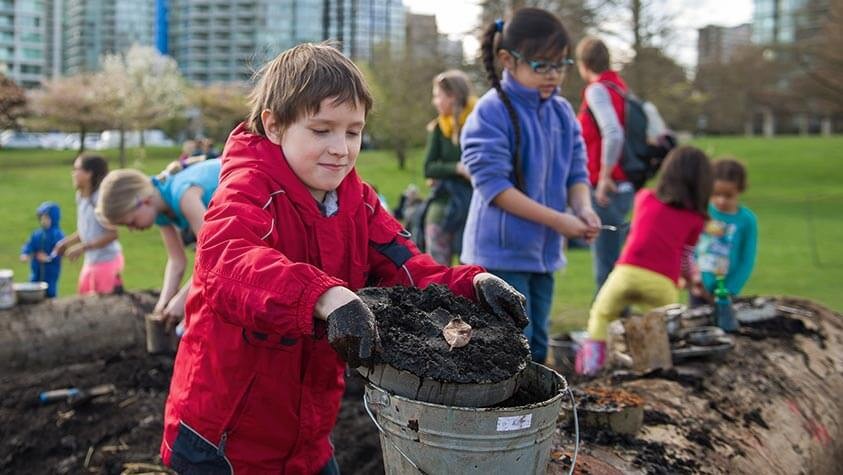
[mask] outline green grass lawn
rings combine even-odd
[[[794,138],[768,139],[726,138],[697,139],[694,143],[713,156],[734,155],[748,164],[750,186],[744,201],[758,216],[760,231],[758,260],[755,271],[746,288],[745,293],[796,295],[816,300],[838,310],[843,310],[843,160],[843,138]],[[67,234],[75,229],[75,208],[70,173],[74,151],[0,151],[0,207],[3,219],[3,231],[0,235],[0,268],[13,268],[18,281],[28,279],[28,265],[18,262],[19,248],[38,224],[33,212],[41,201],[57,201],[63,209],[63,229]],[[583,327],[593,292],[590,252],[577,249],[569,252],[569,266],[558,274],[553,310],[553,331]],[[122,229],[120,238],[127,261],[125,279],[128,289],[158,288],[166,258],[158,233],[153,231],[131,233]],[[393,206],[408,183],[414,183],[423,191],[422,150],[410,154],[406,170],[399,170],[392,153],[380,151],[365,151],[357,162],[362,178],[377,186]],[[173,149],[148,149],[142,161],[138,150],[129,150],[129,164],[151,174],[160,171],[179,151]],[[80,264],[64,261],[59,295],[69,295],[74,292]],[[103,153],[116,168],[116,150]]]

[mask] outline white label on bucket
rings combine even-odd
[[[532,414],[525,414],[527,415],[517,416],[499,417],[497,420],[497,432],[511,431],[529,428],[531,426],[532,418]]]

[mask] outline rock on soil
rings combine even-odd
[[[498,317],[485,311],[475,303],[451,293],[446,287],[434,284],[422,290],[403,287],[362,289],[358,293],[375,314],[382,347],[379,362],[410,372],[423,379],[427,378],[443,382],[468,383],[489,383],[502,381],[511,377],[524,367],[529,358],[529,349],[526,339],[511,319]],[[451,350],[441,331],[453,319],[458,317],[472,327],[472,335],[468,345]]]

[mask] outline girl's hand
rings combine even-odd
[[[179,293],[168,302],[161,313],[167,332],[170,332],[182,319],[184,315],[184,298],[179,297],[184,294]]]
[[[58,256],[62,256],[67,248],[68,246],[68,238],[64,238],[59,241],[54,247],[54,248],[53,252]]]
[[[588,229],[583,237],[590,244],[599,235],[601,228],[601,220],[591,207],[579,211],[578,216],[588,227]]]
[[[589,229],[588,225],[583,220],[573,215],[566,213],[560,213],[554,224],[553,228],[555,231],[569,239],[584,238]]]
[[[72,262],[76,261],[80,256],[84,254],[85,250],[85,244],[79,243],[70,247],[66,253],[66,257]]]

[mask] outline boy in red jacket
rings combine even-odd
[[[497,315],[508,315],[523,325],[527,323],[520,293],[477,266],[444,267],[418,251],[401,225],[382,208],[372,187],[362,182],[353,168],[360,149],[362,129],[373,100],[359,70],[337,50],[327,45],[302,44],[283,53],[264,67],[251,96],[251,117],[232,132],[225,147],[219,185],[199,234],[192,287],[186,303],[186,330],[180,344],[165,413],[165,426],[161,454],[164,462],[180,473],[240,473],[325,474],[338,473],[329,437],[335,422],[344,388],[343,368],[370,364],[379,344],[373,314],[353,291],[367,285],[424,287],[432,283],[446,284],[455,294],[479,301]]]

